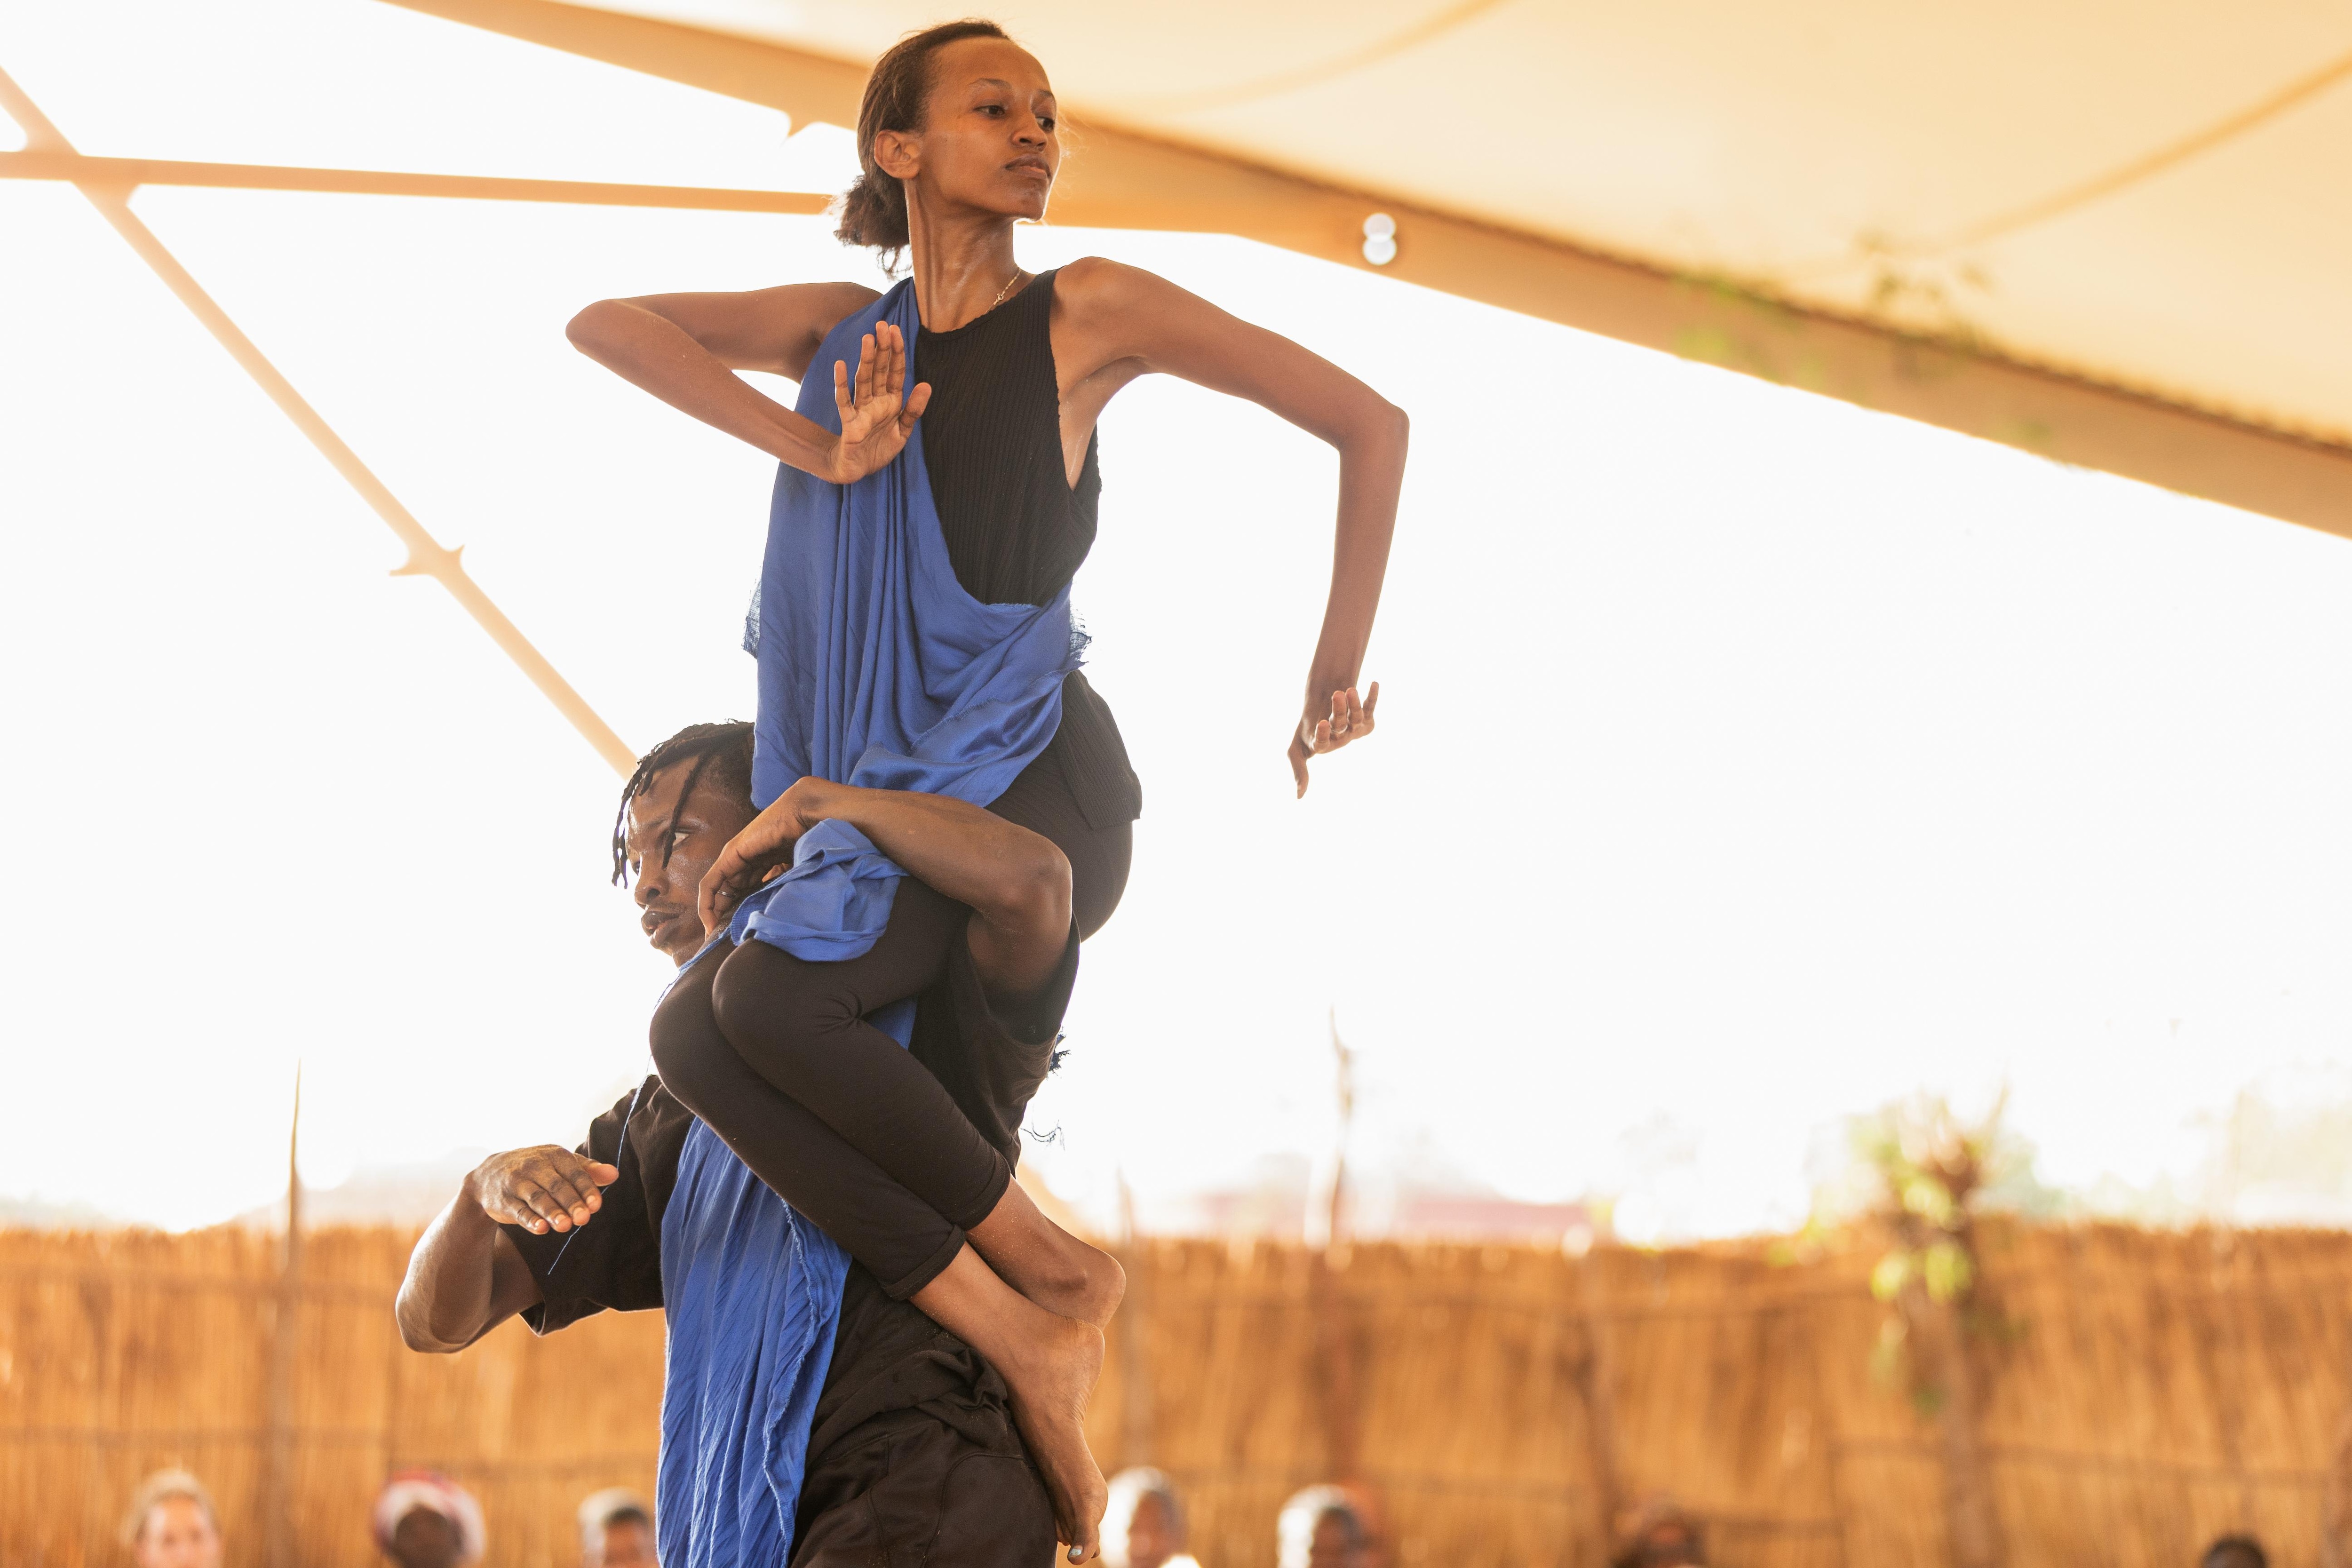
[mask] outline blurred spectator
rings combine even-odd
[[[487,1543],[482,1512],[473,1497],[447,1478],[432,1470],[401,1471],[389,1480],[375,1505],[373,1522],[376,1545],[401,1568],[452,1568],[481,1559]]]
[[[164,1469],[149,1476],[136,1490],[122,1524],[122,1537],[139,1568],[220,1568],[223,1552],[215,1509],[206,1490],[192,1473],[178,1469]]]
[[[1621,1516],[1618,1550],[1612,1560],[1612,1568],[1702,1568],[1706,1562],[1702,1527],[1696,1518],[1668,1499],[1655,1497],[1626,1516]]]
[[[2200,1560],[2200,1568],[2268,1568],[2267,1555],[2251,1535],[2233,1534],[2215,1540],[2206,1550]]]
[[[656,1557],[651,1509],[640,1495],[623,1488],[609,1488],[593,1494],[580,1504],[578,1516],[582,1542],[582,1568],[656,1568]]]
[[[1335,1485],[1309,1487],[1295,1494],[1284,1506],[1277,1521],[1278,1568],[1363,1568],[1369,1558],[1369,1533],[1360,1514],[1345,1490]]]
[[[1101,1552],[1105,1568],[1164,1568],[1168,1565],[1192,1563],[1185,1555],[1187,1531],[1182,1507],[1169,1479],[1158,1469],[1133,1467],[1116,1475],[1109,1482],[1108,1509],[1101,1528]]]

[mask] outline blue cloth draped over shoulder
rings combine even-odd
[[[992,803],[1052,739],[1060,722],[1062,681],[1079,663],[1066,587],[1045,605],[982,604],[961,586],[946,551],[917,428],[895,460],[850,486],[834,485],[783,465],[776,480],[751,646],[760,665],[752,799],[763,808],[800,777],[942,795],[982,805]],[[902,870],[848,824],[826,821],[797,841],[793,866],[739,905],[730,934],[760,939],[805,960],[849,960],[867,952],[886,926]],[[911,279],[833,328],[803,378],[797,411],[838,434],[833,365],[841,361],[855,377],[862,337],[881,321],[899,328],[910,360],[920,324]]]
[[[730,1568],[784,1563],[790,1557],[814,1413],[829,1367],[849,1258],[839,1247],[763,1184],[705,1123],[695,1121],[681,1151],[676,1186],[663,1216],[660,1252],[667,1327],[666,1373],[656,1483],[657,1556],[666,1568]],[[877,1011],[872,1021],[904,1045],[910,1039],[916,1005],[910,999]]]

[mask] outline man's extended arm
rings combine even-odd
[[[851,786],[805,777],[794,784],[723,850],[704,881],[702,905],[706,922],[723,924],[734,903],[758,885],[767,865],[820,820],[838,820],[856,828],[901,868],[939,892],[972,908],[969,942],[975,968],[990,992],[1007,998],[1027,996],[1051,979],[1066,948],[1071,922],[1071,871],[1066,857],[1052,841],[974,805],[940,795]]]
[[[404,1343],[412,1350],[446,1354],[466,1348],[505,1320],[542,1300],[540,1286],[501,1223],[523,1224],[538,1233],[568,1230],[587,1223],[603,1203],[598,1190],[618,1177],[615,1168],[549,1145],[493,1155],[467,1177],[461,1189],[421,1237],[397,1297],[395,1317]]]

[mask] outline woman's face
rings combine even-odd
[[[931,57],[924,129],[917,132],[881,132],[875,141],[877,163],[886,174],[915,183],[915,198],[938,216],[973,213],[1035,220],[1043,217],[1062,156],[1056,102],[1041,64],[1024,51],[1006,40],[982,37],[960,40],[938,49]]]
[[[147,1515],[132,1550],[138,1568],[218,1568],[222,1556],[220,1537],[208,1512],[192,1498],[170,1497],[156,1503]]]

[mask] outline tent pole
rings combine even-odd
[[[268,1568],[298,1568],[293,1525],[295,1442],[295,1383],[302,1288],[303,1227],[299,1158],[301,1067],[297,1061],[289,1146],[286,1231],[275,1308],[268,1390],[263,1488],[264,1558]]]
[[[78,183],[76,186],[405,545],[409,557],[393,574],[425,574],[437,580],[605,761],[625,777],[634,769],[635,755],[462,568],[459,550],[442,547],[280,373],[130,208],[131,185]],[[25,131],[30,151],[70,154],[76,150],[5,72],[0,69],[0,107]]]
[[[442,198],[811,216],[822,214],[835,198],[811,193],[447,174],[94,156],[47,148],[0,153],[0,178],[58,182],[121,190],[145,185]]]

